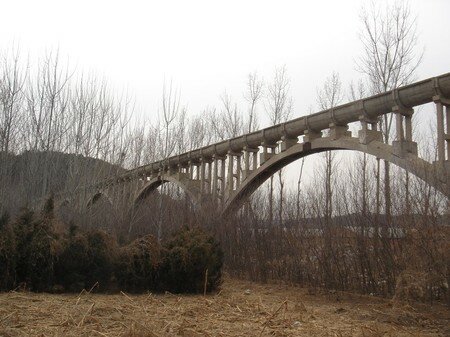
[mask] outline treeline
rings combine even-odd
[[[74,226],[67,226],[58,221],[54,213],[53,202],[50,198],[39,214],[25,208],[16,219],[10,220],[6,213],[0,219],[0,291],[23,289],[39,292],[78,292],[84,289],[88,291],[95,289],[103,292],[126,291],[130,292],[163,291],[178,293],[200,293],[213,291],[220,285],[223,254],[219,244],[202,229],[184,227],[173,233],[162,245],[150,234],[120,247],[114,236],[100,230],[94,229],[83,231]]]

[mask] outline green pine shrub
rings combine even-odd
[[[9,222],[9,216],[7,213],[3,213],[0,217],[0,291],[12,289],[15,285],[16,271],[16,242],[14,233],[12,228]]]
[[[35,219],[34,218],[34,213],[30,210],[24,207],[19,215],[17,219],[13,222],[12,226],[16,243],[16,283],[19,285],[28,283],[28,267],[29,247],[32,240],[32,236]]]
[[[88,262],[86,267],[85,284],[86,289],[93,287],[98,281],[99,290],[104,291],[108,290],[110,288],[114,271],[114,264],[117,258],[118,249],[116,240],[105,232],[101,230],[91,230],[85,233],[85,236],[88,243]]]
[[[53,286],[54,274],[54,265],[57,254],[55,250],[56,250],[55,240],[47,223],[38,221],[34,226],[31,238],[27,251],[27,261],[23,261],[26,266],[26,281],[31,290],[39,292],[51,290]]]
[[[58,235],[55,231],[55,222],[53,210],[53,199],[49,198],[46,202],[44,207],[38,217],[32,210],[24,208],[16,220],[12,223],[11,228],[8,233],[9,242],[14,241],[15,250],[14,259],[9,265],[11,269],[10,275],[14,274],[15,278],[14,285],[22,285],[33,291],[48,291],[52,289],[54,278],[54,267],[56,259],[59,253],[59,239]],[[12,287],[11,282],[9,282],[8,288]],[[14,266],[14,272],[11,270]]]
[[[25,243],[23,243],[25,250],[23,257],[26,257],[26,261],[21,261],[26,268],[26,275],[25,280],[30,289],[38,292],[45,291],[49,291],[53,288],[54,282],[54,269],[57,257],[60,253],[61,249],[59,235],[56,233],[55,226],[53,199],[51,196],[45,204],[38,219],[31,222],[31,229]]]
[[[163,245],[164,249],[163,263],[161,269],[161,281],[160,286],[162,290],[166,290],[177,293],[200,293],[204,291],[205,276],[207,272],[207,285],[206,290],[209,292],[217,289],[221,282],[221,270],[223,263],[223,253],[219,245],[214,238],[199,228],[183,228],[177,232]]]
[[[78,292],[87,287],[86,282],[88,271],[88,267],[90,263],[89,246],[88,240],[84,234],[76,233],[75,231],[70,233],[68,238],[64,242],[61,254],[59,256],[55,271],[56,283],[61,286],[62,286],[65,291],[74,292]]]
[[[157,289],[158,275],[162,259],[162,255],[161,246],[153,236],[147,235],[134,241],[128,245],[121,248],[116,263],[115,273],[118,286],[120,290],[131,292],[139,292]]]

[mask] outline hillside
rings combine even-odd
[[[0,209],[7,209],[12,212],[23,206],[29,205],[33,200],[42,198],[50,194],[73,189],[78,186],[86,185],[108,176],[124,172],[125,170],[120,167],[101,160],[77,155],[58,152],[25,152],[19,155],[0,153]]]

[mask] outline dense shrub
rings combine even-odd
[[[207,291],[211,291],[215,289],[220,285],[221,279],[221,270],[223,262],[223,253],[219,245],[214,238],[198,228],[193,229],[183,228],[172,236],[164,245],[164,251],[163,264],[161,270],[161,286],[163,290],[167,290],[178,293],[185,292],[199,293],[204,291],[205,276],[207,272]]]
[[[52,235],[51,229],[46,222],[37,222],[34,226],[32,235],[29,243],[27,255],[26,268],[27,277],[25,279],[31,290],[36,291],[48,291],[53,287],[54,273],[54,265],[57,254],[57,242]]]
[[[14,233],[11,226],[9,222],[9,217],[7,213],[4,213],[0,218],[0,291],[10,289],[15,286],[16,260],[16,245]]]
[[[100,290],[107,290],[110,285],[114,270],[114,264],[117,254],[117,244],[114,238],[101,230],[91,230],[85,233],[88,244],[88,261],[86,272],[87,272],[85,282],[86,287],[92,287],[98,282]]]
[[[34,214],[31,210],[27,209],[22,209],[21,213],[12,225],[13,230],[16,243],[16,283],[26,283],[27,279],[28,271],[27,273],[28,265],[29,245],[32,239],[33,228],[34,224]]]
[[[15,269],[14,271],[10,269],[9,275],[15,275],[14,284],[22,284],[34,291],[46,291],[51,289],[53,285],[55,260],[58,253],[58,236],[54,230],[53,203],[51,197],[46,203],[41,213],[38,217],[31,211],[27,209],[23,209],[17,220],[12,224],[12,228],[3,233],[3,237],[7,237],[11,247],[12,242],[14,242],[15,253],[10,255],[8,266]],[[9,288],[12,287],[11,282],[7,282]]]
[[[59,256],[57,266],[55,272],[56,278],[56,282],[63,287],[66,291],[75,292],[85,289],[89,289],[98,283],[99,289],[103,291],[109,290],[113,273],[113,268],[117,250],[115,239],[106,233],[100,230],[93,230],[86,232],[79,233],[74,227],[71,227],[68,237],[65,239],[62,250]]]
[[[89,262],[89,244],[85,235],[76,233],[71,233],[64,243],[63,248],[58,260],[55,272],[56,279],[56,283],[62,286],[66,291],[75,292],[81,291],[82,289],[86,288],[86,278]]]
[[[153,236],[149,235],[144,237],[137,239],[128,245],[121,248],[117,260],[115,273],[119,289],[131,292],[139,292],[147,290],[153,290],[157,288],[159,270],[162,258],[161,250],[161,246]]]
[[[11,290],[18,286],[23,286],[33,291],[54,291],[62,289],[71,292],[89,289],[97,285],[100,291],[108,291],[116,288],[130,292],[154,291],[187,292],[204,292],[206,274],[206,291],[211,291],[217,288],[221,280],[221,269],[223,262],[223,254],[217,242],[202,230],[184,228],[173,234],[169,240],[162,245],[151,235],[142,237],[119,249],[115,238],[100,230],[79,231],[74,225],[62,230],[54,216],[53,200],[50,198],[39,215],[25,208],[11,224],[7,216],[0,216],[0,290]]]

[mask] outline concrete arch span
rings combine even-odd
[[[366,153],[387,161],[402,168],[418,177],[448,197],[450,197],[445,179],[440,180],[433,164],[420,158],[414,154],[408,153],[401,157],[397,156],[393,153],[393,146],[377,141],[373,141],[368,144],[361,144],[359,138],[351,137],[343,137],[336,140],[326,137],[316,139],[310,142],[296,144],[285,151],[275,155],[251,173],[227,199],[222,210],[222,215],[227,215],[240,208],[245,199],[250,195],[269,178],[280,169],[297,160],[310,155],[331,150],[348,150]]]
[[[173,183],[183,190],[190,198],[194,205],[198,205],[200,201],[200,195],[199,186],[196,185],[196,181],[189,180],[186,178],[181,178],[176,176],[170,175],[165,175],[160,177],[154,178],[147,182],[138,192],[136,197],[133,202],[133,206],[135,207],[144,200],[149,195],[159,187],[166,183]]]
[[[107,193],[106,193],[102,191],[98,191],[90,198],[89,199],[86,205],[86,208],[90,208],[91,207],[95,204],[101,199],[103,199],[107,201],[112,207],[114,204],[112,200]]]

